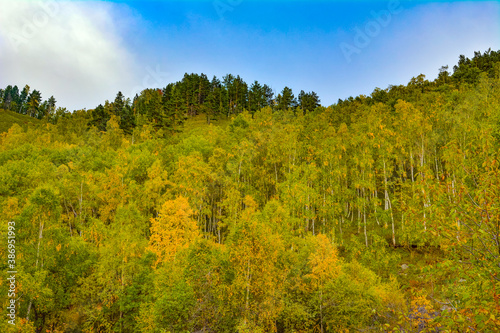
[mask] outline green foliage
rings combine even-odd
[[[36,119],[7,110],[0,109],[0,133],[6,132],[15,124],[16,124],[25,130],[29,127],[34,126],[40,122]]]
[[[276,99],[277,107],[280,110],[284,111],[290,108],[294,108],[297,104],[297,102],[294,95],[292,91],[289,87],[285,87],[282,92],[278,95]]]
[[[297,109],[292,91],[286,87],[275,102],[268,86],[255,82],[249,88],[241,77],[230,75],[210,81],[204,75],[186,74],[181,81],[161,89],[146,89],[131,102],[120,94],[92,111],[55,109],[55,97],[43,103],[35,90],[10,86],[0,92],[3,132],[0,136],[0,232],[7,233],[7,221],[16,221],[16,236],[18,295],[22,295],[17,312],[19,331],[126,332],[267,332],[418,331],[438,329],[452,331],[499,331],[499,270],[500,97],[497,52],[490,52],[460,61],[452,76],[445,68],[433,83],[420,74],[404,85],[375,90],[370,96],[357,96],[323,109],[314,93],[300,92]],[[1,283],[0,293],[7,294],[7,284]],[[2,245],[0,255],[5,258],[8,249]],[[0,330],[8,331],[3,321]],[[32,114],[32,118],[14,112]]]

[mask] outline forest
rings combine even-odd
[[[0,280],[2,311],[0,332],[279,332],[500,332],[500,51],[487,50],[470,59],[462,55],[451,71],[442,66],[436,79],[430,82],[422,73],[406,84],[374,89],[370,96],[349,97],[325,108],[316,93],[301,91],[297,96],[286,86],[277,96],[269,86],[256,81],[249,86],[241,77],[230,74],[210,80],[203,74],[186,74],[181,81],[159,88],[145,89],[131,100],[118,93],[113,101],[106,101],[90,110],[69,111],[57,105],[55,96],[43,101],[40,91],[10,86],[0,90],[0,188],[1,268],[8,277],[8,258],[15,258],[15,325],[9,323],[9,279]]]

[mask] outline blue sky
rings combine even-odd
[[[144,88],[159,87],[180,80],[185,72],[204,73],[210,78],[214,75],[221,77],[228,73],[239,75],[249,84],[255,80],[269,85],[278,93],[287,85],[297,94],[301,90],[318,92],[323,105],[333,104],[340,98],[371,93],[375,87],[386,88],[391,84],[405,84],[413,77],[422,73],[433,80],[442,65],[454,66],[460,53],[472,58],[474,51],[500,50],[500,3],[496,1],[447,2],[441,1],[289,1],[216,0],[196,1],[20,1],[0,0],[2,11],[0,15],[0,87],[8,84],[29,85],[41,91],[44,98],[54,94],[60,105],[71,109],[92,108],[107,99],[112,100],[119,90],[130,97]]]

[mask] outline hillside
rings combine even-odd
[[[443,69],[436,80],[429,81],[419,74],[406,85],[377,89],[369,96],[350,97],[331,106],[306,109],[274,102],[255,111],[229,106],[216,114],[193,102],[192,114],[174,113],[173,118],[164,118],[176,107],[156,89],[147,89],[132,105],[123,105],[120,98],[95,109],[56,117],[46,116],[47,126],[31,127],[24,131],[13,131],[0,137],[0,210],[3,232],[8,233],[7,221],[14,221],[17,281],[19,329],[24,331],[111,332],[322,332],[364,331],[407,332],[494,332],[500,330],[500,242],[500,64],[495,51],[460,60],[452,75]],[[0,294],[9,292],[8,284],[0,284]],[[7,322],[2,321],[0,331],[10,332]],[[7,259],[8,247],[0,247],[0,254]],[[6,260],[0,266],[7,271]]]
[[[24,115],[8,110],[0,109],[0,133],[8,131],[8,130],[13,124],[17,124],[25,130],[29,127],[28,126],[40,123],[41,122],[37,119]]]

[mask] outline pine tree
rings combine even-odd
[[[117,94],[113,103],[113,114],[119,117],[121,117],[125,105],[124,96],[121,92],[120,90]]]
[[[165,113],[166,120],[165,125],[169,128],[175,131],[178,130],[178,127],[183,124],[187,116],[187,109],[185,101],[181,92],[181,84],[172,85],[167,86],[164,90],[164,97],[163,102]]]
[[[19,103],[19,108],[18,112],[22,114],[25,114],[27,108],[26,104],[28,97],[30,93],[30,88],[27,84],[23,89],[20,95],[20,101],[19,99],[20,105]]]
[[[106,131],[106,125],[109,120],[111,115],[105,110],[104,106],[100,104],[101,105],[97,106],[94,110],[91,110],[91,119],[89,123],[91,126],[95,126],[99,131]]]
[[[40,104],[42,100],[41,93],[37,90],[33,90],[29,96],[28,98],[27,105],[27,112],[29,116],[34,117],[40,118],[38,113]]]
[[[271,87],[270,87],[266,84],[264,84],[262,88],[263,90],[263,94],[265,97],[265,102],[263,106],[273,106],[274,104],[274,93]]]
[[[305,93],[302,89],[298,96],[298,98],[299,106],[305,115],[306,112],[310,112],[314,110],[318,107],[320,106],[320,101],[318,96],[314,91],[309,93]]]
[[[162,98],[163,94],[161,90],[157,89],[146,89],[142,91],[140,96],[135,100],[134,105],[134,111],[136,115],[141,115],[157,129],[163,128],[165,125],[165,115],[163,107]]]
[[[290,108],[295,108],[297,104],[297,102],[294,95],[292,91],[289,87],[285,87],[282,92],[278,95],[277,100],[277,106],[278,110],[286,111]]]
[[[55,111],[57,102],[54,96],[52,96],[47,100],[48,106],[48,116],[52,115]]]
[[[248,93],[248,98],[249,110],[252,114],[252,115],[257,111],[267,105],[266,101],[265,86],[260,85],[259,81],[254,81]]]

